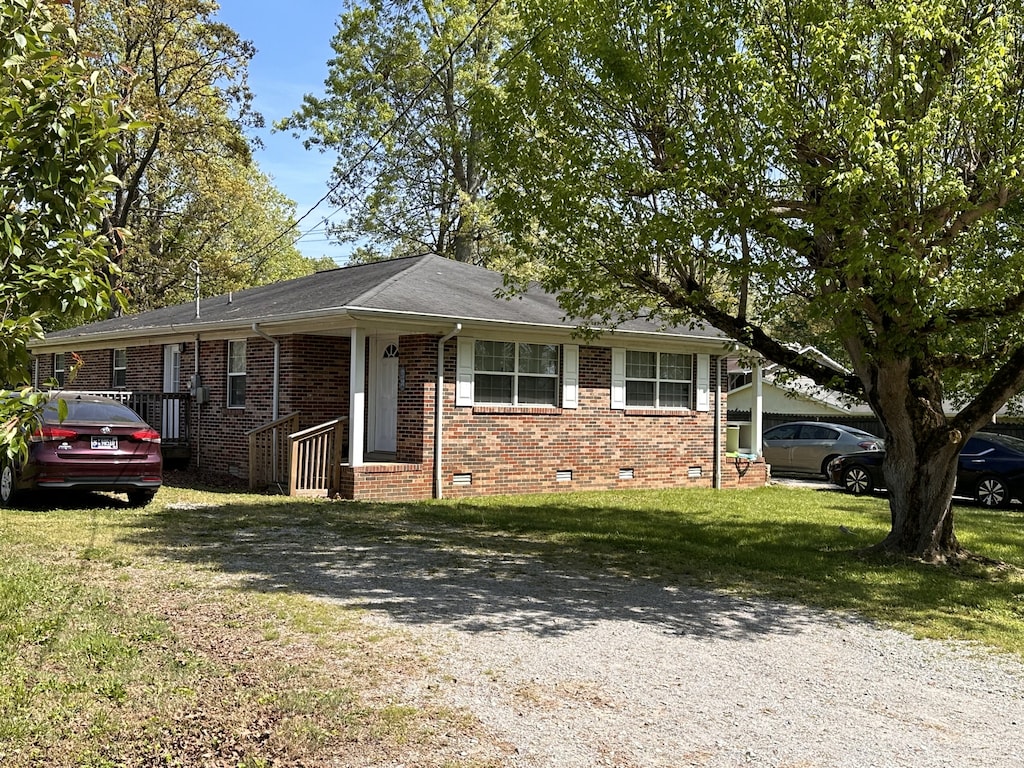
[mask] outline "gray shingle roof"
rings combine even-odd
[[[187,332],[214,325],[243,328],[255,323],[269,323],[362,312],[411,317],[442,318],[453,321],[479,321],[573,328],[579,324],[567,319],[554,296],[535,286],[522,295],[507,300],[495,295],[503,286],[502,274],[430,254],[337,269],[202,300],[198,320],[194,301],[47,334],[47,341],[86,339],[93,336],[132,335],[149,332]],[[705,325],[667,333],[706,339],[725,339],[722,333]],[[654,323],[633,319],[618,326],[621,330],[650,332],[662,330]]]

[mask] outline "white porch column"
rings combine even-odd
[[[366,375],[366,334],[363,329],[353,328],[350,333],[350,378],[349,431],[349,464],[354,467],[364,465],[365,425],[366,393],[365,389]]]
[[[753,398],[751,412],[751,435],[753,443],[752,450],[757,457],[762,455],[763,442],[762,438],[763,432],[763,388],[762,369],[760,363],[755,363],[752,370]]]

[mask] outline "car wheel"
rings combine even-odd
[[[975,497],[978,504],[985,507],[993,508],[1006,507],[1010,501],[1008,489],[1006,485],[1000,478],[993,476],[987,476],[979,480],[976,490]]]
[[[16,485],[17,483],[17,476],[13,465],[9,462],[5,461],[0,469],[0,505],[7,507],[12,505],[18,494]]]
[[[854,495],[862,495],[870,493],[873,489],[873,483],[870,475],[862,466],[854,465],[845,470],[843,474],[843,486],[846,491]]]
[[[127,493],[130,507],[143,507],[151,502],[155,495],[155,491],[132,491]]]
[[[823,460],[820,471],[827,481],[829,478],[829,472],[828,468],[832,461],[839,457],[837,455],[829,455]]]

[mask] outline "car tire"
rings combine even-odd
[[[829,478],[829,472],[828,468],[832,461],[839,457],[837,455],[828,455],[823,461],[820,470],[821,473],[827,481]]]
[[[847,492],[853,495],[863,495],[871,493],[874,489],[872,480],[870,474],[864,467],[858,465],[854,465],[847,468],[843,473],[842,481],[843,487]]]
[[[131,507],[140,508],[149,504],[153,499],[155,495],[155,491],[146,490],[144,491],[132,491],[128,492],[128,502]]]
[[[984,476],[978,482],[975,492],[975,499],[980,506],[991,508],[1003,508],[1009,505],[1010,501],[1009,489],[1003,480],[995,476]]]
[[[7,507],[12,506],[18,495],[16,470],[11,462],[4,460],[0,466],[0,506]]]

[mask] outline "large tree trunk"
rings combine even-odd
[[[877,547],[883,551],[938,562],[960,558],[963,552],[954,532],[952,503],[959,452],[969,436],[952,426],[943,411],[942,390],[938,373],[910,360],[902,359],[874,363],[870,372],[868,392],[870,403],[885,427],[886,453],[884,469],[889,496],[892,523],[890,533]]]

